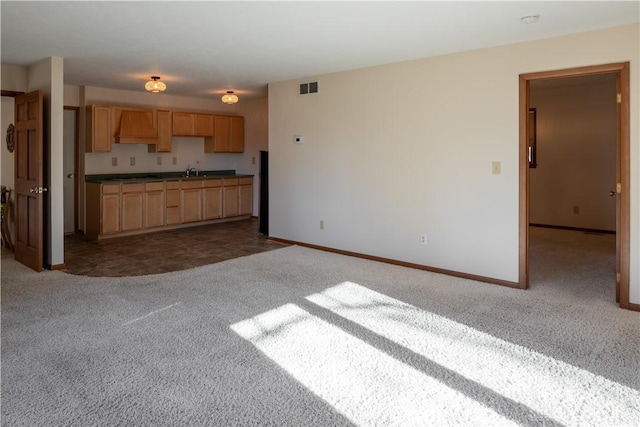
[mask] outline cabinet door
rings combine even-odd
[[[120,231],[120,196],[119,191],[116,193],[106,194],[102,194],[101,201],[101,225],[100,234],[105,234],[116,233]]]
[[[229,122],[228,117],[224,116],[214,116],[214,152],[229,152]]]
[[[172,117],[172,135],[181,136],[193,136],[194,132],[193,113],[173,112]]]
[[[196,136],[213,136],[213,116],[210,114],[193,114],[193,126],[194,132],[192,133]]]
[[[239,188],[236,184],[236,186],[226,186],[223,188],[224,206],[224,218],[230,217],[239,216],[238,204],[239,206]]]
[[[213,187],[209,188],[204,188],[203,191],[204,216],[203,220],[209,220],[222,218],[223,211],[222,210],[223,205],[222,194],[222,187]]]
[[[229,152],[239,153],[244,152],[244,117],[229,117],[230,126],[229,127]]]
[[[239,188],[239,215],[251,215],[253,212],[253,185],[240,185]]]
[[[157,115],[158,141],[157,144],[148,144],[148,152],[152,153],[159,152],[171,152],[171,112],[164,110],[158,110]]]
[[[146,183],[144,197],[144,228],[165,226],[165,200],[164,182],[152,182],[150,183]]]
[[[182,223],[200,221],[202,220],[202,188],[188,188],[186,189],[182,188]]]
[[[87,108],[87,128],[86,151],[89,152],[111,152],[111,144],[113,136],[112,132],[111,113],[110,107],[91,106]]]
[[[122,231],[127,231],[141,229],[143,228],[143,184],[123,184],[122,187],[121,206],[122,220],[121,227]],[[128,186],[132,188],[127,188]]]

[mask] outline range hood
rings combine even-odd
[[[156,110],[136,109],[125,109],[117,108],[112,117],[116,124],[115,143],[131,143],[154,144],[158,142],[157,121],[157,117]]]

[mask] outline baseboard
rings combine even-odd
[[[60,264],[51,265],[47,264],[47,269],[54,271],[67,269],[66,268],[66,264],[64,263]]]
[[[629,310],[636,311],[640,312],[640,304],[629,303],[627,308],[628,308]]]
[[[324,251],[370,260],[426,271],[472,280],[518,289],[523,289],[519,283],[460,272],[401,261],[387,258],[369,255],[322,246],[268,236],[267,239],[287,244],[302,246]]]
[[[546,228],[566,230],[573,231],[579,231],[588,233],[609,234],[615,235],[616,231],[585,228],[565,226],[551,225],[544,224],[530,223],[529,225],[533,227]]]

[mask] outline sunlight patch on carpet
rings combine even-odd
[[[472,425],[481,420],[484,425],[517,425],[488,407],[439,381],[377,349],[371,345],[293,304],[288,304],[249,319],[231,325],[231,329],[252,344],[312,392],[327,402],[348,419],[358,425],[412,426],[421,425],[443,425],[452,423]]]
[[[309,301],[333,312],[489,389],[498,394],[523,405],[557,422],[568,425],[637,425],[640,415],[640,392],[559,360],[498,338],[465,325],[423,310],[350,282],[345,282],[317,294],[306,297]]]

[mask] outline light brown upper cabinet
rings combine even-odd
[[[203,136],[207,137],[213,135],[213,116],[209,114],[182,112],[173,112],[172,117],[172,135],[177,136]]]
[[[100,106],[92,105],[87,107],[87,121],[86,152],[110,152],[113,135],[113,127],[111,119],[111,108]]]
[[[171,112],[166,110],[157,110],[157,117],[158,141],[156,144],[148,144],[148,150],[149,153],[171,152],[171,123]]]
[[[234,153],[239,153],[244,152],[244,118],[239,116],[224,116],[214,115],[214,128],[213,139],[209,138],[205,139],[205,152]]]

